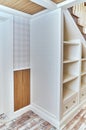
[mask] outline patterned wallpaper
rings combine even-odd
[[[20,16],[22,17],[14,16],[14,22],[13,20],[14,24],[13,23],[14,27],[14,33],[13,31],[14,35],[13,33],[14,37],[13,35],[14,39],[12,40],[14,40],[13,47],[13,61],[14,69],[18,69],[31,67],[30,66],[30,29],[29,20],[27,18]]]

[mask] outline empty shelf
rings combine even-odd
[[[65,83],[74,79],[78,77],[78,76],[73,75],[69,74],[64,74],[63,79],[63,83]]]
[[[64,44],[67,45],[79,45],[80,43],[72,41],[64,41]]]
[[[67,87],[64,87],[63,93],[63,97],[64,101],[65,101],[77,93],[77,92]]]
[[[86,83],[81,83],[81,89],[82,89],[86,88]]]
[[[66,63],[70,63],[80,61],[77,59],[64,59],[63,63],[65,64]]]

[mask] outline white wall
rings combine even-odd
[[[13,107],[13,99],[12,101],[13,93],[13,17],[11,16],[0,12],[0,113],[7,113],[11,111],[12,111]],[[3,19],[2,17],[3,15]]]
[[[54,117],[59,119],[59,117],[60,111],[59,113],[60,101],[60,69],[62,69],[61,66],[60,62],[61,50],[61,30],[62,26],[61,15],[61,10],[59,9],[55,11],[53,11],[51,12],[42,16],[36,18],[31,21],[30,36],[30,40],[31,46],[30,44],[31,50],[31,72],[31,100],[32,98],[31,103],[41,107],[42,108],[46,111],[54,116]]]

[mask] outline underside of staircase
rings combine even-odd
[[[81,33],[85,39],[86,41],[86,29],[85,25],[81,24],[80,24],[79,20],[80,22],[80,17],[78,15],[74,14],[73,9],[75,7],[72,7],[68,9],[71,15],[75,22]],[[85,4],[84,6],[86,7]]]

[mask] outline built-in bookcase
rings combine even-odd
[[[78,41],[64,41],[63,46],[63,114],[65,114],[70,111],[71,111],[72,107],[73,109],[74,107],[79,105],[79,100],[81,104],[81,102],[86,98],[86,53],[85,49],[82,44]]]
[[[78,104],[79,87],[80,81],[79,83],[80,79],[80,69],[81,71],[80,67],[81,53],[81,44],[79,42],[69,41],[64,41],[63,46],[63,112],[64,114],[71,110],[74,107]],[[83,66],[84,68],[84,65]]]

